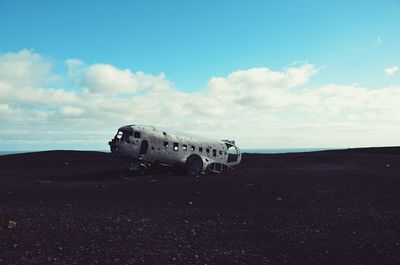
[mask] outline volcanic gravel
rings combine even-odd
[[[127,170],[128,164],[115,158],[110,154],[98,152],[56,151],[0,156],[0,264],[289,264],[400,264],[400,148],[371,148],[291,154],[243,154],[243,161],[237,168],[222,174],[203,175],[193,178],[169,169],[159,169],[140,176],[131,176]]]

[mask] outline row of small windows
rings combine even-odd
[[[120,138],[124,138],[125,134],[127,136],[130,134],[126,134],[121,131],[119,131],[117,135],[117,138],[122,139]],[[140,138],[141,136],[140,132],[135,130],[133,134],[134,138]],[[174,142],[173,145],[173,149],[174,151],[178,151],[179,149],[179,144],[176,142]],[[182,147],[182,149],[186,151],[188,148],[189,147],[185,144],[183,144]],[[195,151],[196,149],[197,148],[193,145],[191,145],[190,148],[191,151]],[[217,153],[217,149],[213,149],[213,156],[216,157]],[[169,142],[165,141],[164,142],[164,147],[168,147],[169,146]],[[203,152],[203,147],[198,147],[199,152]],[[210,153],[210,149],[208,148],[206,148],[206,153]],[[223,153],[220,149],[219,154],[220,155],[224,154]],[[128,139],[126,139],[129,143],[129,138],[127,137],[125,137]],[[225,154],[226,156],[226,151]]]
[[[173,149],[174,151],[178,151],[179,149],[179,144],[176,142],[174,142],[173,145]],[[189,147],[185,144],[183,144],[182,147],[183,150],[187,150],[188,148]],[[190,148],[191,151],[195,151],[196,149],[197,148],[193,145],[191,145]],[[168,147],[169,146],[169,142],[165,141],[164,142],[164,147]],[[215,157],[217,154],[217,150],[215,149],[213,149],[213,156]],[[199,152],[203,152],[203,147],[198,147]],[[208,148],[206,148],[206,153],[210,153],[210,149]],[[219,151],[219,154],[221,155],[224,153],[221,151]],[[226,152],[225,153],[226,155]]]

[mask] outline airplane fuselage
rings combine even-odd
[[[240,163],[241,159],[241,155],[240,150],[233,141],[224,140],[220,141],[209,140],[194,136],[170,132],[150,126],[132,125],[128,125],[120,128],[114,138],[109,143],[111,152],[118,157],[139,163],[145,167],[148,167],[156,163],[167,165],[186,166],[189,170],[195,168],[192,174],[206,171],[221,172],[225,169],[230,168]]]

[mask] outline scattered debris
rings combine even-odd
[[[390,168],[392,166],[389,164],[385,164],[385,167]]]
[[[64,162],[65,167],[66,166],[69,166],[69,162]]]
[[[278,197],[274,200],[281,201],[282,201],[282,198]]]
[[[11,229],[16,228],[17,222],[12,220],[9,220],[8,224],[8,228]]]
[[[196,191],[194,191],[194,193],[196,196],[200,196],[201,195],[200,192]]]
[[[149,182],[158,182],[160,180],[156,179],[150,179]]]
[[[37,183],[39,184],[46,185],[44,184],[49,184],[52,183],[48,180],[38,180]]]

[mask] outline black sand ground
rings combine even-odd
[[[400,264],[400,148],[380,148],[309,153],[270,155],[244,155],[242,164],[235,170],[222,175],[213,175],[191,178],[174,173],[159,173],[126,179],[123,171],[128,165],[106,153],[59,151],[0,156],[0,264]],[[9,221],[16,221],[16,227],[8,228]]]

